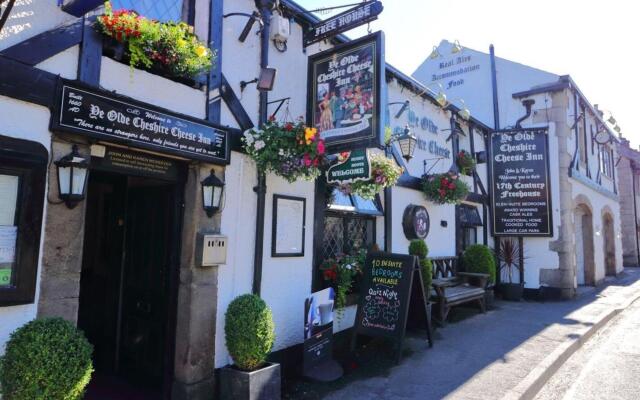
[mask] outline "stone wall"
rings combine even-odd
[[[634,209],[640,200],[634,192],[634,178],[638,184],[637,172],[634,172],[633,163],[631,159],[622,155],[617,165],[616,171],[619,185],[620,213],[622,239],[623,257],[623,266],[639,266],[637,239],[637,222],[636,224],[637,213]],[[630,151],[628,141],[624,141],[618,146],[625,147]],[[634,203],[634,194],[636,198]]]

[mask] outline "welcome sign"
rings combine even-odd
[[[363,38],[311,56],[309,60],[308,115],[308,123],[316,128],[328,147],[334,150],[376,146],[380,145],[380,135],[383,130],[380,117],[381,101],[380,89],[384,78],[383,37],[381,31]]]
[[[359,149],[348,152],[344,152],[337,155],[337,163],[329,167],[326,173],[327,181],[329,183],[343,183],[354,182],[360,180],[367,180],[371,178],[371,167],[369,155],[366,149]]]
[[[64,81],[60,88],[58,108],[52,115],[51,124],[51,131],[66,131],[82,134],[99,139],[127,144],[133,146],[218,164],[227,164],[229,159],[229,147],[228,132],[198,119],[166,111],[150,105],[105,92]]]

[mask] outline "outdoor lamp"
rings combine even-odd
[[[68,208],[72,209],[81,201],[85,198],[86,184],[88,176],[88,168],[89,164],[86,158],[79,154],[77,146],[73,145],[71,153],[63,157],[59,160],[55,162],[57,169],[59,196],[65,203]]]
[[[462,105],[457,114],[463,119],[466,121],[471,117],[471,113],[469,109],[466,105],[463,99],[458,99]]]
[[[248,84],[257,83],[257,89],[260,91],[272,91],[273,87],[276,77],[277,69],[270,67],[263,67],[260,71],[259,77],[249,81],[240,81],[240,88],[242,93]]]
[[[202,188],[203,204],[203,208],[207,215],[210,218],[221,209],[222,196],[225,184],[223,181],[216,177],[213,170],[211,170],[210,175],[201,182]]]
[[[451,50],[452,55],[453,54],[461,52],[463,49],[463,48],[460,44],[458,40],[455,40]]]
[[[433,46],[433,49],[429,57],[431,59],[436,59],[440,57],[441,56],[436,46]]]
[[[448,103],[446,94],[444,93],[444,89],[441,83],[434,83],[427,85],[427,89],[428,89],[432,86],[436,85],[440,88],[437,94],[433,91],[430,92],[436,95],[434,97],[438,105],[439,105],[443,108],[447,106]]]
[[[396,139],[399,145],[401,152],[402,156],[407,162],[410,161],[413,156],[417,142],[416,136],[412,134],[407,124],[405,127],[402,135],[398,136]]]

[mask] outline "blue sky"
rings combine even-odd
[[[557,74],[570,74],[592,103],[612,112],[624,134],[637,147],[640,143],[640,123],[637,117],[640,92],[640,50],[638,44],[640,37],[640,2],[625,0],[596,1],[592,0],[537,0],[533,1],[505,0],[382,0],[385,9],[378,20],[371,23],[371,29],[385,31],[387,61],[410,75],[441,39],[458,40],[464,46],[487,52],[490,44],[494,44],[497,56],[505,58]],[[301,5],[309,9],[354,3],[358,0],[296,0]],[[367,34],[365,26],[348,32],[347,36],[354,38]],[[325,19],[330,13],[320,16]]]

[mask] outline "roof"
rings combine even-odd
[[[402,72],[388,63],[386,63],[386,74],[391,76],[417,94],[437,105],[436,94],[430,89],[412,77]],[[299,23],[314,24],[322,20],[292,0],[281,0],[281,4],[292,12],[293,16]],[[491,130],[493,129],[472,116],[469,119],[473,124],[485,130]],[[331,39],[338,43],[346,43],[352,40],[342,33]],[[450,103],[446,108],[450,110],[454,113],[460,112],[460,108]]]

